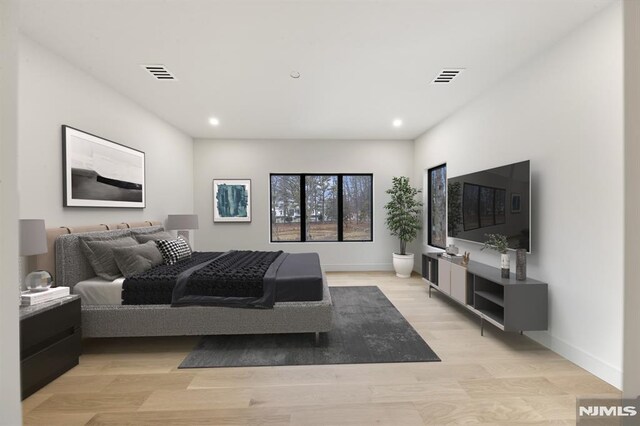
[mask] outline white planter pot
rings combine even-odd
[[[404,278],[409,278],[412,272],[414,263],[414,253],[409,253],[404,255],[393,253],[393,266],[397,277]]]

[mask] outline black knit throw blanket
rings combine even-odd
[[[191,274],[186,287],[185,295],[230,297],[261,297],[263,293],[263,279],[268,268],[282,252],[244,251],[231,251],[217,258],[207,265]]]
[[[190,270],[196,270],[188,274],[181,298],[189,300],[189,304],[198,304],[199,299],[217,298],[217,305],[237,305],[240,300],[242,305],[247,303],[245,299],[258,299],[263,296],[265,275],[272,263],[281,255],[283,251],[273,252],[231,251],[226,253],[214,252],[194,252],[191,258],[172,265],[160,265],[148,271],[126,279],[123,285],[123,305],[173,304],[172,296],[179,276]]]

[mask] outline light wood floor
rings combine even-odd
[[[329,273],[330,285],[378,285],[391,301],[441,358],[440,363],[373,364],[203,369],[178,370],[177,366],[197,342],[198,338],[161,338],[93,339],[84,341],[81,364],[23,402],[25,424],[52,425],[151,425],[232,424],[368,425],[375,424],[404,425],[472,423],[512,425],[526,423],[551,424],[575,424],[575,396],[620,396],[616,389],[524,336],[501,332],[488,324],[484,337],[480,337],[478,320],[436,292],[429,300],[426,286],[417,275],[407,280],[397,279],[391,272],[362,273]]]

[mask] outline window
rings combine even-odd
[[[373,174],[270,174],[271,210],[271,242],[328,242],[351,241],[373,241]]]
[[[300,184],[301,180],[299,175],[271,175],[271,237],[272,241],[300,241],[301,219],[300,196]]]
[[[428,245],[441,248],[445,248],[447,235],[446,224],[446,204],[447,200],[446,175],[446,163],[428,170]]]

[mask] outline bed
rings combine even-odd
[[[81,238],[89,236],[117,237],[127,233],[151,233],[164,230],[152,221],[141,227],[126,227],[94,232],[76,232],[71,228],[61,231],[49,232],[55,251],[55,275],[56,285],[70,287],[72,293],[80,294],[83,300],[82,311],[82,331],[84,337],[116,337],[245,334],[310,333],[320,334],[329,331],[332,326],[332,302],[324,273],[319,288],[305,296],[295,296],[296,278],[290,276],[276,286],[272,308],[256,309],[221,306],[171,306],[166,292],[159,292],[161,300],[168,303],[152,304],[119,304],[118,296],[126,286],[126,281],[122,279],[112,281],[96,279],[94,271],[83,254],[80,245]],[[294,300],[300,297],[308,300]]]

